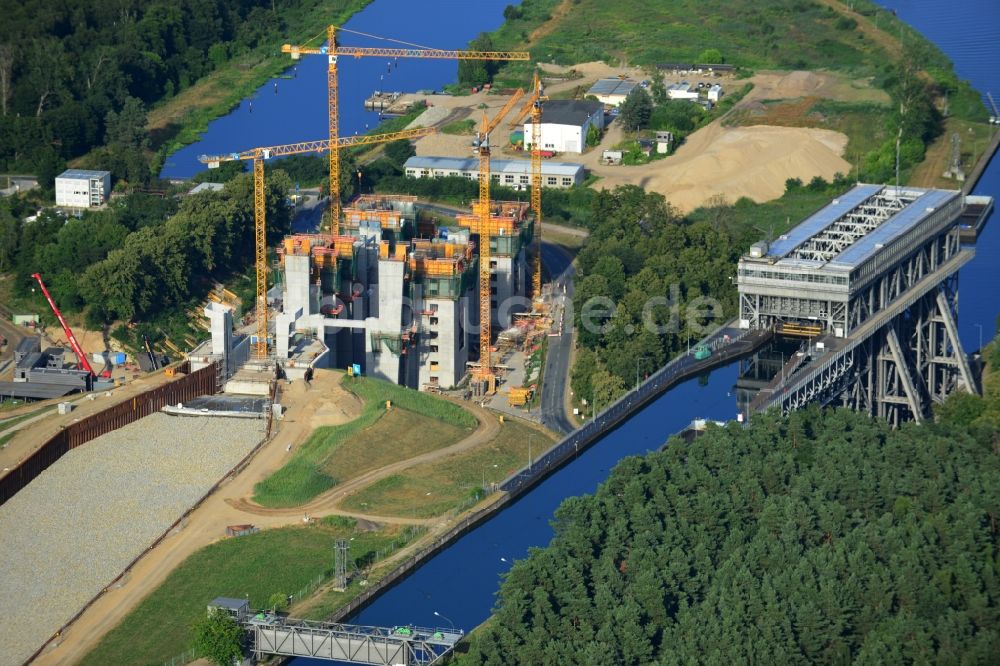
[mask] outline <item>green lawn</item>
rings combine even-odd
[[[450,456],[440,461],[416,466],[398,474],[387,477],[346,498],[342,505],[345,509],[393,516],[427,518],[441,515],[479,493],[484,480],[488,483],[498,483],[528,462],[529,446],[534,459],[555,440],[547,434],[522,422],[507,418],[497,438],[487,446]]]
[[[440,130],[442,133],[460,135],[471,135],[475,133],[476,122],[472,119],[466,119],[462,120],[456,121],[443,125]]]
[[[297,450],[287,464],[254,487],[254,500],[264,506],[287,507],[300,505],[344,480],[349,474],[337,471],[341,466],[337,451],[343,447],[347,461],[358,460],[364,446],[379,451],[379,465],[399,458],[393,454],[393,440],[384,438],[387,433],[399,432],[403,427],[394,415],[392,421],[373,433],[370,429],[386,414],[386,400],[391,401],[395,409],[402,409],[430,420],[440,421],[442,426],[451,426],[452,430],[443,427],[433,429],[438,438],[427,438],[434,448],[452,443],[477,426],[476,418],[460,407],[437,397],[378,380],[366,378],[344,378],[344,387],[359,396],[365,402],[361,415],[349,423],[318,428]],[[410,449],[419,448],[414,443]]]
[[[109,664],[159,664],[189,649],[192,636],[190,628],[206,611],[207,604],[217,596],[248,598],[252,608],[263,608],[272,594],[293,595],[316,578],[332,576],[333,564],[333,546],[335,538],[350,538],[350,555],[360,567],[400,536],[396,528],[371,532],[358,531],[341,521],[325,521],[309,526],[265,530],[257,534],[219,541],[192,554],[175,570],[86,656],[81,664],[85,666],[103,666]]]

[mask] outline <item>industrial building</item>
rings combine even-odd
[[[283,278],[272,294],[281,307],[275,321],[275,347],[277,360],[291,378],[309,367],[355,368],[365,374],[423,390],[458,386],[467,372],[469,363],[478,357],[478,267],[479,217],[471,214],[457,217],[457,227],[440,227],[418,223],[412,197],[363,196],[344,209],[344,227],[338,235],[300,234],[287,237],[279,249]],[[489,232],[491,312],[493,324],[500,329],[511,326],[514,315],[530,308],[526,293],[531,278],[526,254],[535,230],[525,202],[493,202]]]
[[[56,205],[75,208],[87,208],[99,206],[106,202],[111,191],[110,172],[75,169],[68,169],[55,178],[55,195]]]
[[[667,94],[669,99],[674,100],[697,100],[699,96],[698,90],[687,81],[672,84],[667,87]]]
[[[404,165],[406,176],[413,178],[440,177],[452,176],[478,180],[479,174],[479,160],[475,158],[458,158],[427,156],[416,156],[408,158]],[[530,186],[530,162],[526,160],[513,160],[493,159],[491,163],[491,178],[494,183],[519,190],[527,190]],[[566,188],[582,184],[585,178],[585,170],[582,165],[564,162],[542,161],[542,186],[552,188]]]
[[[42,350],[40,336],[27,336],[21,340],[14,352],[14,373],[12,382],[0,382],[0,399],[40,400],[64,396],[72,393],[90,391],[93,387],[93,376],[89,371],[68,367],[67,350],[60,347],[50,347]]]
[[[592,126],[602,131],[604,127],[604,104],[598,101],[588,100],[550,100],[542,104],[540,135],[540,145],[542,150],[572,153],[582,153],[586,145],[588,131]],[[526,122],[524,126],[524,146],[527,151],[534,142],[532,122]]]
[[[784,339],[805,339],[797,351],[783,356],[774,376],[757,387],[761,390],[748,407],[752,413],[777,404],[786,412],[810,401],[841,404],[885,418],[895,424],[929,417],[932,403],[942,402],[957,386],[969,391],[977,390],[957,332],[958,269],[972,258],[974,250],[961,246],[959,221],[966,208],[966,198],[957,191],[859,184],[772,243],[757,242],[738,263],[739,327],[752,330],[772,330]],[[756,382],[758,374],[753,361],[743,374]]]
[[[620,105],[639,84],[635,81],[630,79],[612,78],[605,78],[599,80],[587,91],[587,95],[596,97],[603,104],[616,107]]]

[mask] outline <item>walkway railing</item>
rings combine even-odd
[[[644,382],[596,414],[594,418],[553,446],[539,458],[512,474],[500,484],[500,489],[509,492],[521,491],[533,485],[566,462],[571,457],[592,444],[650,401],[679,382],[753,353],[773,336],[773,331],[740,331],[727,340],[724,333],[732,328],[722,327],[700,342],[714,351],[707,359],[698,360],[688,354],[676,358],[652,375]]]

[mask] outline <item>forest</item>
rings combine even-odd
[[[154,177],[149,149],[158,147],[146,134],[145,114],[151,105],[174,96],[226,62],[286,36],[286,17],[299,11],[306,0],[118,0],[111,2],[16,0],[4,4],[4,19],[0,26],[0,170],[37,174],[44,189],[51,186],[51,181],[64,167],[67,161],[102,146],[101,154],[92,157],[93,166],[112,170],[115,178],[143,185]]]
[[[989,375],[985,398],[959,394],[948,401],[935,423],[891,429],[886,423],[852,411],[811,407],[785,418],[773,413],[755,418],[747,428],[734,423],[710,429],[690,444],[673,437],[662,451],[622,460],[594,495],[567,499],[556,512],[552,542],[515,564],[503,581],[492,619],[472,635],[457,664],[613,664],[761,663],[766,664],[847,663],[993,663],[1000,650],[1000,534],[1000,376]],[[990,362],[1000,364],[1000,344],[994,341]]]
[[[10,201],[0,202],[0,270],[13,273],[15,294],[28,298],[34,284],[30,274],[41,272],[54,298],[67,313],[84,313],[87,327],[99,331],[112,321],[145,321],[180,312],[205,295],[214,280],[224,280],[252,263],[254,252],[253,184],[251,174],[236,174],[220,192],[208,192],[178,199],[137,193],[113,201],[106,210],[88,212],[76,219],[44,209],[32,223],[22,224],[18,220],[24,212],[11,207]],[[274,244],[290,229],[290,212],[285,199],[291,181],[282,170],[273,170],[268,174],[266,195],[269,244]]]

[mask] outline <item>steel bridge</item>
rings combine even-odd
[[[959,220],[965,210],[965,199],[959,192],[859,185],[769,246],[758,243],[738,265],[742,328],[753,329],[771,327],[805,339],[798,351],[781,360],[756,358],[744,361],[741,375],[749,380],[743,385],[760,389],[746,411],[759,412],[777,406],[785,413],[811,402],[841,405],[882,417],[895,425],[908,420],[922,421],[930,416],[931,404],[941,402],[958,387],[974,393],[977,389],[957,329],[958,269],[974,257],[974,250],[960,244]],[[766,363],[772,366],[766,374],[761,370]]]
[[[258,659],[264,655],[302,657],[376,666],[426,666],[436,663],[451,651],[464,634],[453,630],[420,628],[411,626],[387,628],[321,622],[295,619],[264,612],[243,619],[242,624],[251,637],[251,649]]]
[[[454,629],[424,628],[408,625],[389,628],[295,619],[269,611],[251,612],[247,600],[218,597],[208,606],[208,613],[222,612],[228,615],[245,630],[252,655],[258,660],[267,655],[310,658],[373,666],[427,666],[437,663],[452,651],[455,645],[464,635],[463,631]]]

